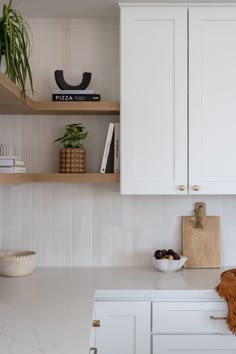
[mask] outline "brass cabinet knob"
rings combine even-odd
[[[94,320],[93,319],[92,326],[96,328],[100,327],[100,320]]]
[[[178,188],[180,191],[184,191],[185,190],[185,186],[183,185],[179,185]]]
[[[199,185],[194,185],[193,188],[194,191],[198,191],[200,189]]]

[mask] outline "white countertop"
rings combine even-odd
[[[78,268],[46,267],[36,269],[34,273],[28,277],[14,278],[8,278],[0,277],[0,353],[9,354],[88,354],[88,349],[90,345],[90,335],[94,300],[96,292],[96,299],[100,300],[108,298],[144,300],[188,298],[201,299],[220,299],[213,289],[220,282],[220,274],[224,269],[188,270],[184,269],[174,273],[161,273],[152,268],[113,267],[87,268]]]

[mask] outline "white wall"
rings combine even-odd
[[[222,265],[236,266],[235,248],[236,244],[236,196],[187,197],[157,196],[119,196],[119,185],[105,184],[28,184],[26,185],[0,187],[0,239],[2,248],[33,249],[39,252],[39,265],[112,266],[150,265],[150,257],[156,248],[173,248],[181,251],[181,215],[192,215],[195,201],[206,201],[208,215],[221,215]],[[116,22],[96,20],[35,20],[29,20],[34,40],[32,56],[32,65],[37,99],[50,100],[52,91],[55,87],[54,69],[64,69],[67,80],[74,84],[80,81],[80,76],[83,71],[89,71],[93,73],[91,88],[95,88],[102,96],[102,100],[119,100],[119,30]],[[53,145],[55,139],[63,134],[64,126],[71,122],[82,122],[90,132],[86,144],[89,173],[99,171],[108,122],[117,121],[118,117],[86,116],[0,116],[0,142],[16,143],[18,152],[25,161],[29,172],[57,172],[57,157],[59,146]]]

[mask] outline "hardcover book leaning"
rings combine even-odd
[[[100,171],[100,173],[119,173],[120,171],[120,123],[109,123],[105,145]]]

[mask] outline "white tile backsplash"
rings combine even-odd
[[[234,266],[236,262],[234,251],[236,243],[236,219],[234,215],[236,206],[236,197],[228,196],[195,197],[187,196],[141,196],[123,196],[119,195],[118,185],[106,184],[28,184],[23,186],[1,186],[0,191],[1,204],[0,213],[1,226],[0,230],[2,248],[33,248],[39,253],[39,265],[70,266],[143,266],[150,265],[150,257],[156,248],[173,248],[181,251],[182,246],[181,233],[181,215],[189,215],[193,213],[195,200],[207,202],[207,215],[221,215],[222,259],[222,266]]]
[[[5,248],[35,249],[38,253],[38,264],[45,266],[131,266],[150,265],[150,257],[156,248],[173,248],[180,251],[182,247],[181,234],[181,215],[192,215],[195,201],[206,201],[208,215],[221,215],[222,265],[236,266],[235,250],[236,244],[236,196],[120,196],[118,184],[42,184],[36,183],[16,186],[0,186],[0,247]],[[29,19],[34,40],[31,59],[34,77],[36,99],[50,100],[52,91],[56,86],[54,82],[54,69],[63,69],[67,80],[73,84],[78,84],[83,71],[90,70],[93,74],[90,88],[95,88],[102,96],[103,100],[119,100],[119,30],[117,22],[109,20],[69,20]],[[18,153],[25,160],[28,172],[56,172],[58,168],[58,155],[59,145],[53,144],[54,140],[63,134],[65,125],[74,122],[81,122],[89,132],[85,145],[87,152],[87,171],[92,172],[99,172],[108,124],[119,119],[114,116],[0,116],[0,142],[16,143]]]

